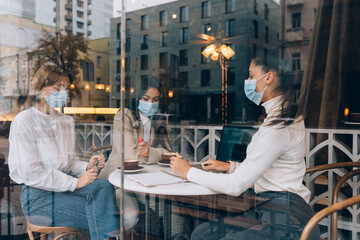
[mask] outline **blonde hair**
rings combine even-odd
[[[64,78],[69,79],[66,73],[64,72],[58,67],[54,65],[43,65],[38,69],[33,78],[31,81],[32,86],[35,91],[35,93],[29,95],[23,106],[22,105],[21,110],[23,110],[27,108],[32,106],[36,100],[39,100],[38,93],[43,87],[48,86],[54,85],[59,80]]]

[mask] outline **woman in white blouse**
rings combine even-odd
[[[242,215],[242,217],[256,219],[257,224],[265,224],[260,230],[246,229],[224,224],[220,227],[215,223],[209,222],[199,225],[192,234],[192,239],[299,239],[303,228],[314,213],[308,204],[310,197],[310,192],[302,183],[306,168],[304,160],[305,148],[305,128],[302,116],[297,116],[297,106],[292,100],[292,80],[281,76],[277,68],[278,64],[276,60],[267,64],[260,58],[256,58],[251,61],[249,68],[249,78],[245,80],[244,85],[245,95],[258,106],[262,101],[262,105],[265,109],[267,116],[247,148],[246,159],[241,163],[219,161],[210,159],[202,163],[203,170],[191,167],[187,161],[178,157],[172,158],[171,163],[172,171],[182,177],[221,193],[237,196],[253,186],[257,197],[271,199],[267,202]],[[319,239],[319,232],[317,228],[312,234],[311,239]],[[227,174],[208,172],[213,170],[223,172]],[[273,208],[274,204],[278,206],[277,210]]]
[[[32,81],[36,94],[36,98],[29,102],[30,106],[20,112],[12,121],[9,139],[10,140],[9,159],[10,177],[19,184],[23,184],[21,195],[22,212],[31,223],[43,226],[65,226],[82,230],[89,229],[91,239],[102,239],[112,236],[119,227],[119,219],[115,214],[118,210],[115,203],[114,187],[106,180],[97,180],[97,172],[104,167],[105,163],[103,155],[95,155],[87,162],[79,161],[75,151],[75,141],[74,122],[72,118],[56,111],[55,108],[64,106],[67,100],[69,81],[67,75],[54,66],[45,65],[41,67],[36,73]]]

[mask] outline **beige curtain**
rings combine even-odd
[[[342,120],[345,120],[344,113],[345,107],[349,108],[350,112],[360,112],[360,0],[319,0],[316,18],[313,29],[313,33],[310,45],[310,53],[308,59],[308,65],[305,70],[301,88],[301,92],[299,104],[299,110],[305,117],[306,127],[327,128],[340,128],[344,126]]]

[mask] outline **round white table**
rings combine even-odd
[[[150,198],[149,194],[173,196],[191,196],[210,195],[219,194],[219,193],[202,186],[195,183],[189,182],[183,182],[174,184],[162,185],[157,186],[147,187],[131,180],[127,178],[129,174],[124,174],[124,190],[140,193],[144,193],[146,201],[145,208],[146,216],[145,225],[146,233],[149,229],[150,220],[149,216],[150,208]],[[165,239],[171,239],[171,200],[164,198],[164,234]],[[114,186],[121,187],[121,170],[115,170],[110,174],[108,179]],[[139,173],[145,173],[154,172],[162,170],[167,170],[171,169],[167,166],[163,166],[156,164],[151,165],[145,165],[143,170]],[[158,212],[158,196],[155,200],[155,212]]]

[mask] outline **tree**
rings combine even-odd
[[[88,41],[81,35],[66,34],[62,34],[61,32],[57,35],[48,32],[44,32],[38,39],[39,44],[35,51],[31,54],[36,57],[35,66],[35,70],[39,69],[42,65],[50,63],[56,65],[66,73],[67,73],[70,81],[70,84],[74,84],[74,88],[71,88],[70,96],[76,94],[80,94],[83,88],[81,80],[78,75],[80,67],[82,66],[83,62],[87,62],[92,61],[87,57],[87,53],[89,49],[88,45]]]

